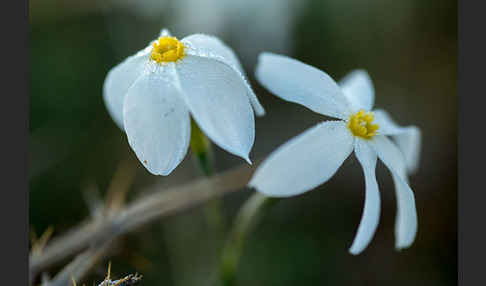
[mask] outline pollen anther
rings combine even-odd
[[[376,135],[379,128],[379,124],[373,124],[374,116],[373,112],[366,112],[363,110],[361,110],[355,114],[351,115],[351,116],[348,122],[348,127],[355,137],[356,136],[366,139],[371,139]]]
[[[166,37],[160,37],[157,41],[153,43],[153,47],[151,55],[151,59],[159,63],[175,62],[184,57],[184,46],[177,38],[165,36]]]

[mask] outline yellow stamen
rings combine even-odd
[[[166,37],[160,37],[157,42],[153,42],[153,47],[151,55],[151,59],[159,63],[175,62],[183,58],[185,54],[184,53],[184,45],[174,37],[164,36]]]
[[[371,112],[366,113],[364,110],[360,110],[359,112],[351,116],[348,122],[348,127],[354,135],[366,139],[371,139],[376,135],[379,128],[379,124],[372,124],[375,115]]]

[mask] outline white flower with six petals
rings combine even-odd
[[[296,60],[283,56],[270,53],[264,53],[259,56],[256,76],[260,83],[273,93],[285,100],[301,104],[315,112],[341,120],[323,122],[309,129],[285,143],[273,152],[267,158],[258,168],[248,185],[269,196],[286,197],[301,194],[314,188],[330,179],[353,150],[364,171],[366,189],[364,210],[356,236],[349,251],[353,254],[357,254],[364,250],[371,240],[377,227],[380,213],[380,199],[375,173],[377,158],[381,160],[391,172],[395,186],[397,201],[397,213],[395,231],[397,249],[407,248],[413,243],[417,229],[417,219],[414,195],[408,184],[407,172],[413,172],[418,164],[420,144],[420,131],[416,126],[402,127],[395,124],[384,110],[371,111],[374,101],[374,89],[368,74],[362,70],[353,71],[338,84],[324,72]],[[386,137],[392,137],[396,144]]]
[[[159,175],[168,175],[184,158],[190,142],[190,114],[209,138],[226,151],[241,157],[249,162],[249,153],[254,142],[254,114],[263,115],[264,110],[247,81],[241,65],[233,51],[216,37],[200,34],[191,35],[179,41],[164,28],[158,40],[154,41],[147,47],[111,69],[105,80],[103,91],[105,103],[110,114],[118,126],[126,132],[130,146],[135,152],[138,158],[151,173]]]

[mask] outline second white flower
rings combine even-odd
[[[285,100],[301,104],[318,113],[339,119],[320,123],[285,143],[276,150],[258,167],[249,184],[268,196],[285,197],[301,194],[314,188],[330,179],[350,154],[354,152],[363,169],[366,187],[365,202],[362,218],[355,238],[349,252],[357,254],[364,250],[371,240],[378,225],[380,210],[380,198],[375,173],[377,158],[381,160],[391,172],[395,185],[398,211],[395,230],[397,250],[408,247],[414,242],[417,229],[417,218],[414,195],[408,184],[407,174],[415,170],[419,160],[420,132],[416,126],[402,127],[395,124],[383,109],[372,111],[374,100],[374,89],[368,74],[362,70],[353,71],[338,84],[324,72],[296,60],[287,57],[269,53],[264,53],[260,55],[256,73],[257,78],[266,88]],[[388,136],[393,138],[396,144],[391,141]]]

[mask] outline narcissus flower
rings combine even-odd
[[[215,37],[199,34],[190,35],[181,40],[172,37],[168,31],[164,29],[157,40],[153,41],[150,45],[111,69],[105,80],[103,93],[106,106],[115,123],[126,132],[130,146],[135,152],[138,158],[151,173],[159,175],[168,175],[182,160],[187,152],[190,140],[190,115],[194,118],[198,125],[211,140],[227,151],[243,158],[249,162],[249,153],[254,142],[254,113],[261,116],[265,112],[247,81],[242,67],[233,51],[221,41]]]
[[[407,170],[411,172],[416,169],[419,157],[420,131],[416,126],[400,127],[392,121],[387,113],[381,110],[371,111],[374,101],[374,89],[368,74],[362,70],[353,71],[338,84],[324,72],[296,60],[287,57],[269,53],[262,53],[255,73],[259,82],[273,93],[285,100],[301,104],[318,113],[339,119],[338,121],[328,121],[320,123],[285,143],[272,153],[257,169],[248,185],[269,196],[286,197],[301,194],[314,188],[330,179],[353,150],[364,171],[366,189],[364,210],[356,236],[350,250],[351,254],[357,254],[364,250],[371,240],[377,227],[380,213],[380,199],[375,174],[377,158],[381,160],[391,172],[395,186],[397,201],[397,211],[395,232],[397,249],[407,248],[413,243],[417,229],[417,218],[413,191],[408,185]]]

